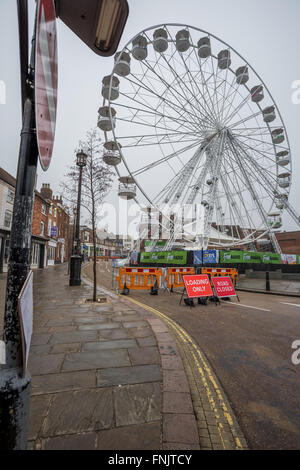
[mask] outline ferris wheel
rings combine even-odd
[[[274,232],[282,227],[282,213],[286,208],[299,225],[300,218],[288,201],[292,178],[291,153],[286,129],[279,110],[266,85],[253,68],[236,50],[212,34],[195,27],[179,24],[164,24],[145,29],[134,37],[115,57],[112,74],[104,77],[102,83],[103,105],[99,108],[98,127],[105,133],[104,162],[115,167],[119,178],[119,196],[135,200],[158,211],[167,206],[176,207],[177,216],[181,218],[184,207],[199,207],[195,216],[199,222],[197,234],[191,238],[197,247],[207,248],[209,244],[218,247],[233,247],[239,245],[257,246],[253,243],[266,243],[266,234],[276,252],[281,252]],[[173,231],[169,246],[179,234]]]

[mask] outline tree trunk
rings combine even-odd
[[[94,257],[93,262],[93,301],[96,302],[97,296],[97,264],[96,266],[97,258],[97,249],[96,236],[95,217],[94,202],[93,200],[92,215],[92,222],[93,242]]]

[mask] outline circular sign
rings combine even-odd
[[[37,138],[40,161],[43,170],[46,171],[49,167],[52,155],[54,141],[56,120],[57,102],[57,48],[56,17],[55,8],[53,0],[38,0],[37,11],[36,40],[35,73],[35,108],[36,122]]]

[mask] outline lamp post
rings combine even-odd
[[[81,286],[81,265],[82,261],[81,252],[80,227],[80,214],[81,198],[82,178],[82,174],[83,170],[86,165],[87,156],[82,150],[76,154],[76,164],[79,168],[78,191],[77,201],[76,218],[75,241],[76,246],[75,249],[75,254],[71,256],[70,271],[70,275],[69,286]]]
[[[27,448],[27,437],[29,418],[29,405],[31,382],[31,378],[27,368],[25,377],[23,377],[23,360],[21,350],[21,333],[18,312],[18,297],[29,272],[30,266],[30,252],[35,179],[39,153],[36,129],[35,92],[36,21],[32,41],[31,54],[28,58],[28,0],[17,0],[20,58],[21,96],[23,123],[21,135],[12,224],[10,242],[10,257],[8,270],[4,324],[4,338],[6,350],[6,364],[1,365],[0,376],[0,450],[21,450]],[[55,14],[99,56],[110,56],[115,52],[128,17],[128,5],[127,0],[91,0],[84,2],[80,0],[55,0]],[[36,7],[37,12],[41,0],[37,0]]]

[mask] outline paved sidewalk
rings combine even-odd
[[[291,296],[300,296],[300,281],[287,280],[271,279],[270,282],[270,292],[276,294]],[[266,290],[266,280],[264,279],[248,278],[244,277],[239,279],[238,286],[238,290],[243,290],[257,292],[268,293]]]
[[[169,334],[166,325],[152,313],[111,294],[106,304],[91,304],[84,302],[91,294],[91,288],[85,285],[78,287],[69,287],[66,266],[62,265],[34,273],[34,293],[35,301],[34,326],[29,367],[32,377],[31,413],[29,439],[29,449],[103,449],[120,450],[199,449],[199,436],[189,387],[183,365],[173,338]]]

